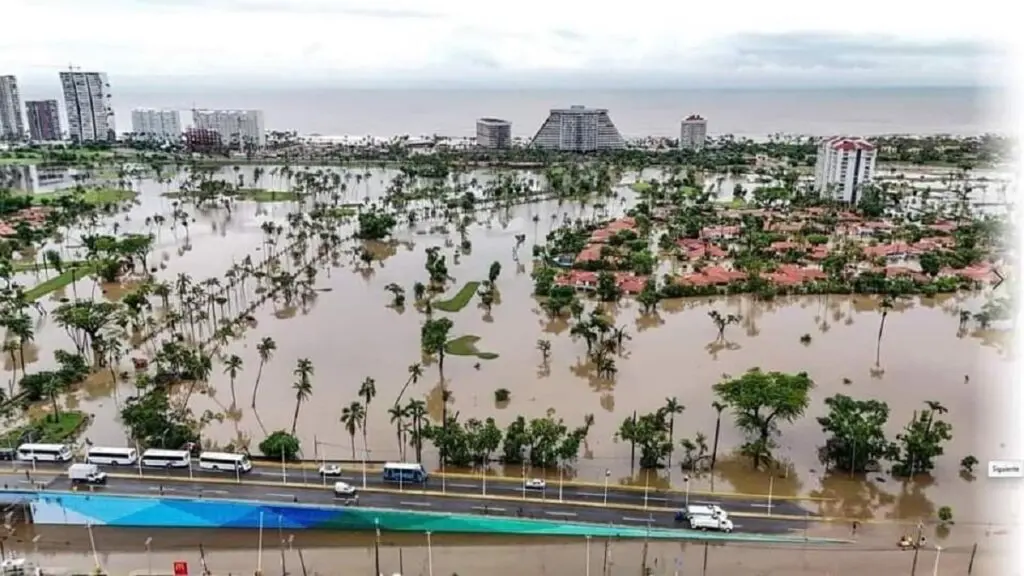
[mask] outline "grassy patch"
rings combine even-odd
[[[50,269],[49,264],[41,261],[25,262],[27,261],[15,261],[12,266],[14,272],[29,272],[44,271]],[[85,261],[77,261],[73,263],[81,267],[85,265]],[[72,265],[72,262],[64,262],[63,265],[65,269]]]
[[[632,190],[638,193],[644,193],[650,190],[651,186],[652,186],[650,182],[644,181],[640,181],[634,182],[631,186]]]
[[[441,300],[434,303],[432,308],[448,312],[458,312],[469,304],[476,292],[481,282],[472,281],[465,284],[454,297],[446,300]]]
[[[38,299],[54,291],[69,285],[74,281],[87,277],[95,271],[95,264],[84,264],[73,270],[67,270],[62,274],[52,277],[28,290],[25,291],[25,299],[30,302]]]
[[[132,200],[139,194],[135,191],[110,188],[87,188],[80,192],[70,189],[31,195],[34,204],[38,204],[45,200],[54,200],[62,196],[66,196],[73,195],[78,197],[83,201],[92,205],[98,205],[115,204]]]
[[[474,356],[483,360],[490,360],[498,358],[499,354],[477,350],[476,343],[481,339],[477,336],[473,335],[465,335],[447,342],[445,346],[445,350],[447,354],[458,356]]]
[[[25,434],[31,432],[32,441],[38,443],[65,443],[72,439],[84,423],[88,417],[84,412],[76,411],[66,411],[60,413],[57,419],[53,419],[52,415],[48,414],[34,420],[30,423],[21,427],[5,432],[0,440],[0,446],[10,446],[15,447]]]

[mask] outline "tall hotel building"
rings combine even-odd
[[[694,150],[702,148],[705,144],[707,136],[707,120],[698,115],[690,115],[681,122],[679,147],[682,149],[689,149]]]
[[[30,139],[35,142],[53,142],[62,140],[62,134],[58,104],[57,100],[44,100],[40,101],[25,101]]]
[[[0,140],[11,140],[24,138],[24,127],[21,109],[21,103],[16,78],[11,75],[0,76]]]
[[[579,152],[621,149],[625,147],[625,141],[611,120],[606,109],[596,109],[578,105],[574,105],[567,109],[553,109],[531,142],[531,146],[542,149]]]
[[[491,149],[505,149],[510,147],[512,139],[511,134],[511,123],[502,119],[492,118],[479,118],[476,124],[476,143],[479,147]]]
[[[132,132],[139,137],[156,140],[171,141],[178,141],[182,136],[182,129],[179,112],[175,110],[161,110],[145,108],[132,110]]]
[[[193,110],[193,122],[196,129],[213,131],[219,134],[224,145],[234,148],[240,148],[246,146],[261,148],[265,146],[264,120],[262,111],[256,110]]]
[[[874,145],[862,138],[834,137],[821,142],[818,149],[815,170],[815,190],[820,195],[851,204],[858,203],[861,186],[870,182],[875,172],[876,152]]]
[[[106,73],[74,71],[60,72],[60,77],[68,119],[68,135],[73,142],[114,141],[116,137],[114,114],[111,102],[110,87]]]

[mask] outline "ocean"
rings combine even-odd
[[[476,117],[498,117],[511,121],[514,136],[532,137],[546,117],[549,109],[578,104],[608,109],[613,122],[626,137],[656,136],[677,137],[681,118],[694,113],[707,118],[710,135],[730,134],[754,138],[780,133],[821,136],[837,134],[870,135],[902,133],[967,135],[988,132],[1009,133],[1007,114],[996,91],[967,88],[788,90],[605,90],[601,91],[429,90],[375,90],[317,89],[295,90],[211,90],[171,92],[133,88],[120,90],[112,78],[112,91],[118,132],[130,130],[130,111],[137,107],[173,108],[183,110],[182,121],[190,122],[190,108],[251,108],[263,110],[267,130],[294,130],[302,134],[389,136],[403,134],[416,135],[474,136]]]

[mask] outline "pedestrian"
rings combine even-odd
[[[856,519],[852,523],[852,534],[855,538],[856,536],[859,525],[859,523]]]

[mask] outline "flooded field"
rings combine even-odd
[[[17,550],[44,566],[84,571],[93,569],[97,562],[112,574],[145,574],[151,566],[154,574],[170,574],[173,561],[187,561],[191,573],[199,573],[204,560],[212,575],[251,574],[260,566],[265,574],[340,575],[338,566],[345,565],[345,574],[374,573],[377,561],[383,574],[399,573],[408,576],[492,574],[496,576],[512,576],[522,574],[567,574],[636,575],[645,564],[653,575],[695,574],[720,576],[802,576],[910,573],[915,554],[896,550],[892,531],[860,533],[855,544],[823,549],[732,544],[706,546],[700,543],[649,543],[645,554],[644,543],[596,539],[591,541],[494,539],[485,537],[431,537],[429,550],[425,534],[382,534],[377,555],[372,534],[302,532],[297,534],[267,528],[261,554],[258,531],[158,531],[94,529],[95,557],[86,528],[46,528],[23,530],[5,541],[7,551]],[[918,554],[917,573],[931,574],[937,565],[940,574],[974,574],[983,576],[1001,574],[1011,540],[1010,536],[989,532],[943,544],[941,554],[931,545]],[[530,554],[522,554],[523,546],[529,546]],[[832,536],[849,537],[849,532]]]
[[[502,428],[517,416],[536,417],[552,412],[572,426],[582,425],[586,414],[595,415],[589,438],[572,475],[583,481],[602,482],[608,470],[614,482],[682,486],[684,474],[676,467],[648,477],[631,469],[629,444],[615,441],[615,431],[635,412],[654,411],[672,396],[687,408],[675,420],[675,439],[714,434],[713,384],[754,367],[791,372],[806,371],[816,383],[808,415],[783,428],[776,455],[789,465],[773,477],[752,472],[748,461],[728,453],[743,440],[728,414],[722,416],[720,462],[715,474],[692,477],[690,489],[830,497],[820,513],[865,518],[934,518],[938,506],[952,506],[965,525],[973,520],[974,484],[957,473],[962,457],[998,458],[998,443],[978,441],[987,416],[998,410],[999,379],[1012,364],[1004,333],[958,330],[961,309],[977,310],[983,294],[904,299],[889,314],[878,346],[881,318],[877,300],[869,297],[788,297],[764,303],[747,297],[666,301],[657,315],[643,317],[629,298],[606,310],[628,335],[615,379],[598,378],[586,360],[585,343],[571,339],[566,322],[549,320],[532,296],[530,248],[564,218],[591,218],[598,212],[617,215],[632,203],[633,194],[625,186],[606,208],[545,202],[480,213],[466,234],[473,247],[449,262],[450,296],[466,281],[485,279],[492,261],[501,263],[497,301],[489,314],[474,303],[449,316],[454,322],[453,336],[478,335],[477,349],[499,355],[490,361],[449,355],[444,364],[451,410],[463,419],[494,417]],[[412,305],[394,309],[385,286],[395,282],[410,291],[416,281],[426,281],[425,249],[440,245],[453,252],[452,236],[435,231],[440,219],[396,227],[397,242],[368,244],[375,261],[364,265],[348,249],[322,265],[315,282],[317,297],[303,306],[264,305],[256,311],[251,330],[220,349],[223,358],[236,353],[244,363],[235,380],[240,414],[208,424],[203,437],[221,445],[257,445],[267,431],[290,428],[295,404],[295,361],[307,357],[315,368],[312,399],[302,406],[297,432],[306,458],[351,459],[351,440],[338,418],[367,377],[375,379],[377,394],[367,413],[368,460],[398,459],[396,432],[387,411],[408,379],[408,365],[422,363],[419,328],[423,317]],[[930,479],[902,484],[877,473],[866,479],[828,475],[815,458],[824,437],[814,417],[824,414],[823,398],[838,393],[887,401],[892,411],[887,431],[894,436],[927,399],[947,406],[954,434]],[[237,202],[230,209],[184,207],[193,216],[187,226],[153,225],[153,216],[170,214],[177,203],[160,195],[177,187],[172,182],[138,181],[138,205],[100,225],[125,231],[152,232],[158,238],[149,263],[161,267],[156,276],[172,283],[180,273],[199,280],[222,275],[233,264],[266,250],[262,223],[283,223],[293,204]],[[66,404],[96,415],[84,436],[97,445],[124,445],[126,436],[116,418],[118,402],[134,392],[131,381],[112,386],[109,375],[99,374]],[[31,370],[53,368],[53,349],[73,347],[67,334],[48,317],[37,324],[33,350],[25,356]],[[225,414],[230,403],[230,380],[221,358],[214,360],[209,390],[192,396],[191,409]],[[358,203],[378,197],[394,173],[376,169],[354,170],[342,202]],[[405,394],[426,399],[431,418],[440,420],[441,396],[436,364],[423,364],[423,376]],[[256,412],[247,407],[261,364],[255,343],[269,336],[278,347],[263,367]],[[743,315],[742,323],[729,327],[720,341],[708,311]],[[73,290],[118,298],[124,286],[96,286],[91,280],[79,282]],[[220,171],[225,180],[255,180],[252,166]],[[287,190],[286,180],[267,174],[259,186]],[[43,272],[22,274],[18,281],[30,286],[46,277]],[[550,360],[543,363],[537,340],[551,341]],[[48,308],[72,292],[70,286],[43,301]],[[495,403],[495,390],[510,390],[510,401]],[[518,234],[527,236],[516,261],[513,252]],[[427,449],[424,462],[434,468],[436,453]],[[528,470],[535,477],[550,471]],[[146,356],[146,348],[129,356]]]

